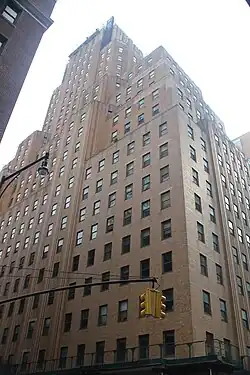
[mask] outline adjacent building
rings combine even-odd
[[[50,153],[49,176],[40,178],[32,169],[21,175],[5,197],[0,224],[1,252],[1,290],[2,300],[50,288],[50,293],[0,304],[0,354],[3,361],[18,365],[16,370],[31,373],[72,369],[74,374],[81,373],[82,369],[115,372],[144,367],[144,372],[175,374],[185,365],[185,373],[199,370],[202,374],[227,373],[247,365],[250,345],[249,321],[250,270],[250,218],[249,167],[245,156],[226,135],[223,123],[204,101],[200,90],[162,46],[145,57],[111,18],[103,30],[96,30],[70,57],[61,85],[53,93],[42,131],[34,133],[21,144],[8,168],[18,169],[46,151]],[[139,296],[149,284],[106,285],[71,289],[65,292],[53,292],[56,287],[123,279],[157,277],[160,288],[166,297],[166,319],[139,318]]]
[[[3,135],[15,104],[30,66],[41,39],[45,31],[49,28],[52,23],[50,16],[54,7],[56,0],[1,0],[0,9],[0,142]]]
[[[248,132],[233,140],[233,142],[245,155],[247,159],[250,159],[250,132]]]

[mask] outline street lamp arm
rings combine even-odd
[[[14,176],[8,183],[4,188],[2,191],[1,193],[0,191],[0,200],[1,198],[7,189],[11,184],[18,176],[20,174],[18,174]]]
[[[14,172],[7,176],[3,176],[0,182],[0,189],[4,183],[8,180],[14,178],[12,177],[17,177],[19,174],[28,169],[34,165],[44,160],[48,160],[49,156],[49,154],[47,151],[43,156],[28,164],[22,168],[17,171]]]

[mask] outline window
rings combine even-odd
[[[219,239],[217,235],[213,233],[212,234],[212,238],[214,252],[215,251],[219,253],[220,252],[219,243]]]
[[[203,303],[204,313],[211,315],[211,304],[210,293],[207,292],[203,290]]]
[[[151,137],[150,136],[150,132],[148,132],[144,134],[143,133],[142,144],[144,148],[145,146],[150,144]]]
[[[20,325],[16,325],[14,328],[14,330],[12,338],[12,342],[16,342],[18,338],[20,331]]]
[[[68,188],[72,188],[74,181],[74,177],[70,177],[72,178],[69,178],[68,183]]]
[[[128,155],[132,154],[135,150],[135,142],[133,141],[131,142],[127,145],[127,155]]]
[[[161,145],[160,144],[159,151],[159,158],[161,159],[167,156],[168,156],[168,142],[165,143]]]
[[[124,199],[127,200],[132,199],[133,197],[133,184],[128,184],[130,185],[125,186],[125,194]]]
[[[106,233],[112,232],[114,228],[114,216],[110,216],[112,217],[107,218],[106,223]]]
[[[202,254],[200,254],[200,271],[202,275],[207,276],[208,276],[207,258]]]
[[[116,192],[109,194],[108,199],[108,207],[110,208],[114,206],[115,206],[116,202]]]
[[[128,122],[124,125],[124,134],[126,134],[130,132],[130,128],[131,124],[132,123]]]
[[[42,205],[45,205],[48,199],[48,194],[46,194],[43,196]]]
[[[163,332],[163,353],[164,357],[174,357],[175,355],[175,331],[173,330],[168,330]]]
[[[14,283],[13,292],[14,293],[18,292],[19,285],[20,283],[20,279],[16,279]]]
[[[215,209],[211,206],[209,206],[210,220],[211,221],[214,223],[216,223]]]
[[[140,262],[140,278],[146,278],[150,277],[150,259],[145,259]]]
[[[100,212],[100,205],[101,201],[99,200],[95,202],[94,201],[93,208],[93,215],[99,214]]]
[[[67,225],[67,216],[66,216],[62,218],[61,221],[61,229],[65,229]]]
[[[87,329],[88,327],[89,311],[89,309],[83,309],[85,310],[81,310],[80,323],[80,329]]]
[[[133,174],[134,172],[134,162],[131,162],[127,164],[126,167],[126,177],[127,177]]]
[[[188,131],[188,136],[192,139],[194,140],[194,132],[193,128],[189,125],[187,125]]]
[[[91,227],[90,240],[96,239],[97,238],[98,224],[93,224]]]
[[[95,249],[92,249],[88,251],[87,262],[87,267],[94,265],[95,257]]]
[[[195,209],[200,212],[202,213],[202,207],[201,200],[200,196],[199,196],[195,193],[194,193]]]
[[[2,12],[2,16],[8,20],[10,22],[14,24],[20,12],[20,10],[12,1],[8,1],[7,4],[9,5],[6,5]]]
[[[35,295],[37,296],[34,296],[33,302],[32,309],[34,309],[38,308],[39,302],[39,295]]]
[[[124,301],[119,301],[118,308],[118,322],[123,322],[127,320],[128,318],[128,300],[122,300]]]
[[[72,317],[72,313],[67,313],[65,314],[64,325],[64,332],[69,332],[71,329]]]
[[[72,272],[77,271],[79,266],[80,256],[81,255],[78,255],[73,257],[72,266]]]
[[[63,238],[60,238],[57,243],[57,247],[56,252],[59,253],[61,252],[63,245]]]
[[[101,305],[103,306],[99,306],[98,321],[98,325],[101,326],[105,326],[107,325],[108,309],[108,305]]]
[[[151,157],[150,152],[148,153],[143,155],[142,158],[142,168],[144,168],[150,165],[151,163]]]
[[[205,243],[205,240],[204,227],[201,223],[197,222],[197,230],[198,240],[204,243]]]
[[[120,280],[125,280],[125,281],[129,279],[129,265],[127,265],[120,268]],[[119,285],[123,285],[126,283],[124,282]]]
[[[171,272],[172,270],[172,253],[170,250],[169,252],[163,253],[162,256],[162,273],[164,273]]]
[[[48,225],[47,234],[47,236],[51,236],[52,234],[53,227],[53,223],[52,223]]]
[[[146,335],[139,335],[139,359],[147,359],[149,356],[149,334],[144,334]]]
[[[92,289],[91,285],[86,285],[84,288],[83,292],[83,296],[87,296],[91,295],[91,289]],[[88,278],[85,279],[85,284],[92,284],[92,277],[90,277]]]
[[[4,36],[0,34],[0,54],[3,49],[7,41],[7,40]]]
[[[208,162],[204,157],[203,159],[203,163],[204,171],[208,173],[209,173],[209,166]]]
[[[239,228],[237,228],[239,242],[242,243],[243,243],[243,234],[241,229]]]
[[[53,205],[51,209],[51,216],[54,216],[56,213],[57,207],[57,203],[53,204]]]
[[[61,347],[60,352],[60,356],[58,366],[61,370],[62,369],[66,367],[68,352],[68,347]]]
[[[245,212],[242,211],[242,218],[244,225],[248,226],[246,225],[248,225],[246,216]]]
[[[85,180],[90,179],[88,178],[92,178],[91,177],[92,168],[90,167],[86,169],[85,174]]]
[[[141,237],[140,244],[141,242],[140,246],[142,247],[145,247],[150,245],[150,228],[146,228],[142,230],[141,229],[141,234],[140,239]]]
[[[168,132],[167,122],[165,122],[159,125],[159,137],[161,137],[167,134]]]
[[[243,252],[242,254],[242,260],[243,266],[246,271],[248,271],[248,264],[247,257]]]
[[[58,196],[60,194],[61,186],[62,185],[58,185],[56,188],[55,192],[55,196]]]
[[[145,102],[144,98],[143,98],[139,100],[137,104],[138,108],[139,109],[140,109],[144,106],[144,102]]]
[[[111,259],[112,253],[112,242],[108,243],[107,242],[104,246],[103,262],[104,261],[106,261]]]
[[[101,172],[103,169],[104,171],[105,159],[103,159],[99,161],[98,166],[98,172]]]
[[[201,144],[201,148],[205,153],[207,151],[206,144],[205,140],[202,138],[200,138]]]
[[[230,191],[233,196],[235,196],[235,190],[234,186],[231,182],[229,183],[230,187]]]
[[[249,329],[249,325],[247,311],[243,309],[241,309],[242,315],[242,321],[243,325],[247,330]]]
[[[232,222],[233,221],[228,220],[229,233],[234,236],[235,232],[234,231],[234,226]]]
[[[190,152],[190,158],[196,162],[197,160],[196,156],[196,152],[195,147],[194,149],[191,145],[189,146]]]
[[[102,364],[104,361],[104,355],[105,345],[105,341],[99,341],[101,342],[96,342],[95,359],[95,363],[98,364]]]
[[[160,108],[159,104],[157,104],[153,106],[152,109],[152,116],[154,116],[160,113]]]
[[[144,218],[150,215],[150,200],[147,200],[141,203],[141,218]],[[132,214],[132,210],[131,208],[131,212]]]
[[[138,80],[137,83],[137,87],[141,87],[143,84],[143,79],[142,78]]]
[[[166,220],[162,222],[161,223],[161,240],[167,239],[171,237],[172,237],[172,230],[171,219],[167,219],[169,220]]]
[[[96,193],[97,193],[102,191],[103,183],[103,179],[99,179],[98,181],[97,179],[96,186]],[[85,192],[85,193],[89,192],[88,191],[88,188],[86,188],[83,190],[87,189]],[[88,195],[86,196],[86,193],[85,196],[84,194],[85,198],[82,199],[87,199]]]
[[[49,330],[51,323],[51,319],[52,318],[48,317],[44,319],[43,329],[42,332],[42,336],[48,336]]]
[[[80,208],[79,215],[79,222],[84,221],[86,216],[86,207],[85,207],[81,209]]]
[[[195,183],[198,187],[199,185],[199,176],[198,172],[194,169],[192,167],[192,179],[193,183]]]
[[[116,164],[119,160],[119,151],[117,151],[113,153],[112,158],[112,164]]]
[[[217,282],[218,284],[223,285],[223,276],[222,267],[218,264],[214,265],[216,266],[216,270]]]
[[[79,159],[75,158],[72,160],[72,164],[71,168],[74,169],[75,168],[77,164],[77,160]]]
[[[243,200],[241,191],[238,190],[238,197],[240,202],[243,203]]]
[[[6,344],[7,340],[8,334],[9,329],[8,328],[4,328],[2,337],[1,342],[1,344],[4,344],[2,345]]]
[[[159,89],[157,89],[153,91],[152,94],[152,100],[157,100],[155,99],[159,98]]]
[[[128,107],[125,111],[125,118],[127,118],[131,113],[131,109],[132,111],[131,107]]]
[[[109,285],[108,281],[110,280],[110,272],[108,271],[103,273],[102,272],[102,276],[101,281],[103,282],[107,282],[103,284],[102,284],[100,288],[100,292],[101,291],[109,290]]]
[[[55,293],[54,291],[50,291],[48,295],[48,302],[47,303],[48,305],[52,305],[54,301]]]
[[[83,230],[81,230],[77,232],[76,235],[76,246],[78,246],[82,244],[83,240]]]
[[[161,210],[168,208],[171,206],[171,203],[170,190],[162,193],[161,192],[160,198],[161,206]]]
[[[144,176],[142,179],[142,191],[146,191],[146,190],[150,189],[150,175],[146,175],[148,176]]]
[[[242,281],[241,277],[237,276],[236,277],[237,284],[238,286],[238,290],[240,295],[244,295],[244,293]]]
[[[220,299],[220,307],[221,319],[222,321],[226,322],[228,321],[227,310],[226,302],[224,300]]]
[[[62,166],[59,171],[59,177],[61,177],[64,173],[65,168],[66,167]]]
[[[24,282],[23,289],[27,289],[29,286],[31,275],[29,274],[25,276]]]
[[[131,236],[129,235],[122,238],[122,240],[121,253],[124,254],[130,252],[131,242]]]

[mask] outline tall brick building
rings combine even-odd
[[[21,144],[9,166],[18,169],[46,151],[50,153],[49,176],[40,178],[34,168],[21,175],[5,194],[0,225],[1,249],[1,290],[2,300],[32,292],[64,286],[101,281],[154,276],[158,278],[159,286],[167,298],[167,311],[165,320],[139,319],[138,297],[148,285],[135,284],[88,287],[26,298],[1,305],[0,354],[4,361],[17,364],[17,371],[26,372],[72,370],[74,374],[82,373],[82,368],[103,371],[116,371],[136,368],[170,374],[184,373],[227,374],[248,364],[250,341],[249,327],[250,263],[250,220],[249,167],[245,157],[228,138],[222,122],[204,101],[200,90],[162,46],[145,57],[121,29],[111,19],[104,29],[95,31],[70,57],[61,85],[53,93],[42,131],[34,133]]]
[[[30,66],[43,34],[52,23],[50,16],[54,7],[56,0],[1,0],[0,5],[0,142],[3,135],[15,104]]]

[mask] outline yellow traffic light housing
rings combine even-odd
[[[139,298],[139,314],[140,318],[150,315],[153,315],[152,291],[154,290],[148,288],[145,293],[141,294]]]
[[[155,310],[154,317],[162,319],[165,318],[166,314],[166,297],[159,291],[154,291],[156,292],[155,299]]]

